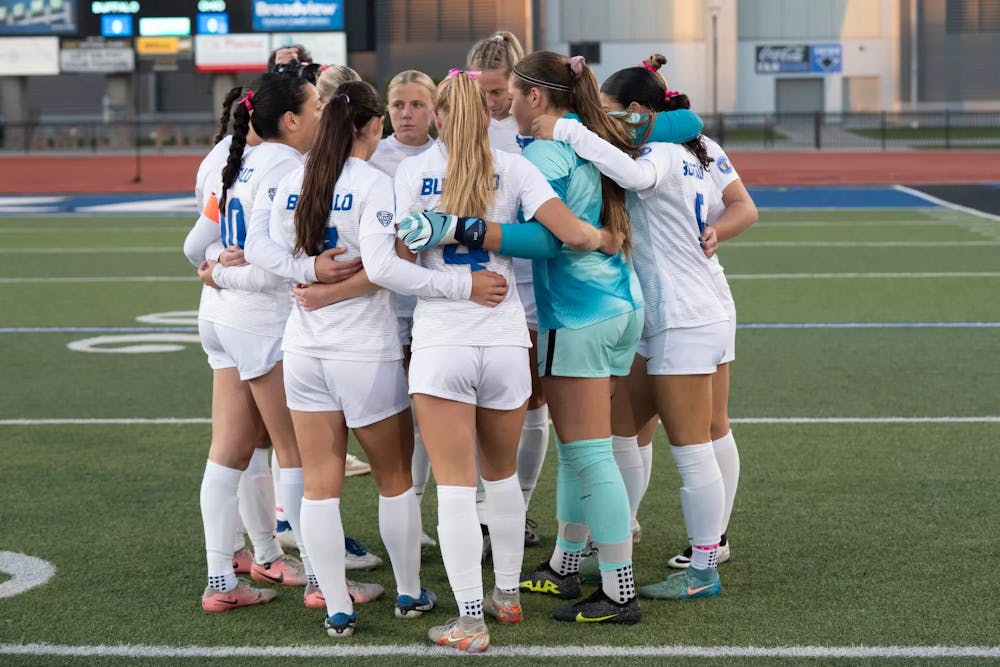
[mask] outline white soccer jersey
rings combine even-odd
[[[371,166],[381,171],[390,177],[394,177],[399,164],[405,159],[422,153],[434,145],[434,140],[430,138],[423,144],[419,146],[412,146],[399,142],[394,134],[381,140],[372,156],[368,162]]]
[[[517,142],[518,129],[516,121],[512,115],[503,120],[497,120],[491,117],[488,129],[489,140],[492,148],[520,155],[521,149]],[[532,284],[532,260],[523,258],[512,258],[515,274],[515,280],[517,284],[528,285]]]
[[[434,140],[429,137],[427,142],[419,146],[410,146],[399,142],[394,134],[381,140],[375,152],[369,160],[369,164],[384,173],[391,178],[394,178],[397,169],[402,160],[422,153],[435,144]],[[393,292],[391,298],[394,307],[399,317],[412,318],[417,299],[413,296],[400,294]]]
[[[303,156],[292,147],[275,142],[264,142],[246,154],[242,167],[235,181],[227,192],[225,210],[220,219],[223,245],[244,245],[247,234],[247,221],[254,215],[259,217],[262,209],[266,209],[266,216],[270,215],[271,202],[274,197],[281,178],[302,165]],[[277,278],[260,291],[233,289],[212,290],[203,294],[200,318],[256,334],[275,337],[281,336],[291,307],[291,280]]]
[[[228,136],[219,141],[201,162],[196,176],[195,195],[199,217],[184,243],[184,253],[192,264],[197,267],[206,259],[216,260],[223,249],[220,236],[220,228],[217,222],[217,214],[213,216],[210,210],[206,216],[206,203],[210,195],[217,196],[221,181],[221,173],[228,159],[232,138]],[[252,147],[246,147],[243,154],[244,158]]]
[[[729,319],[715,289],[709,262],[700,245],[701,229],[704,225],[708,202],[716,195],[713,181],[690,152],[679,144],[651,143],[644,146],[635,161],[573,119],[559,119],[554,130],[554,139],[570,142],[579,156],[589,160],[629,192],[627,198],[631,222],[634,267],[641,283],[645,304],[644,338],[670,328],[694,327]]]
[[[233,135],[227,135],[218,142],[200,164],[196,177],[195,191],[197,210],[203,212],[206,196],[206,187],[211,194],[212,185],[216,182],[228,159]]]
[[[706,219],[707,224],[714,224],[725,211],[722,194],[726,187],[740,178],[730,160],[720,145],[709,137],[701,136],[706,147],[709,157],[714,159],[710,166],[709,172],[717,190],[708,205],[708,213]],[[719,259],[718,252],[710,260],[713,274],[723,273],[723,268]]]
[[[652,143],[644,147],[638,161],[647,161],[655,166],[657,177],[654,187],[628,195],[632,232],[634,265],[641,282],[646,305],[644,338],[669,328],[694,327],[729,319],[719,299],[711,273],[710,264],[699,243],[709,200],[715,195],[715,185],[695,157],[680,144]]]
[[[421,297],[415,310],[412,349],[441,345],[495,346],[501,345],[530,346],[524,311],[515,289],[509,289],[506,298],[494,309],[473,302]],[[521,155],[492,150],[496,173],[496,197],[487,215],[488,220],[504,223],[516,221],[520,210],[526,219],[530,219],[541,205],[557,196],[540,171]],[[395,179],[396,209],[397,216],[406,216],[413,210],[438,210],[447,163],[446,149],[442,143],[437,142],[435,146],[421,155],[404,160],[399,166]],[[502,274],[513,287],[513,270],[511,258],[483,250],[470,250],[462,246],[448,245],[421,252],[422,266],[435,271],[458,272],[486,269]]]
[[[517,123],[513,116],[509,116],[501,121],[491,117],[488,129],[489,140],[492,147],[496,149],[518,154],[522,151],[516,141],[518,130]]]
[[[307,311],[296,303],[292,307],[284,333],[282,350],[318,358],[356,361],[390,361],[402,358],[395,315],[388,290],[381,290],[336,303],[314,311]],[[377,234],[395,237],[393,187],[389,177],[357,158],[351,157],[347,161],[334,189],[332,207],[328,218],[324,249],[341,246],[347,250],[340,258],[351,260],[361,256],[360,241],[362,237]],[[273,202],[270,225],[272,239],[291,253],[295,243],[294,213],[301,193],[304,169],[300,167],[281,180]]]

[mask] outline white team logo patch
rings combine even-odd
[[[277,188],[269,188],[268,191],[268,197],[272,202],[275,196]]]
[[[732,172],[732,166],[729,162],[726,156],[720,156],[716,162],[720,173],[727,174]]]
[[[388,211],[378,211],[376,214],[376,218],[383,227],[387,227],[392,221],[393,217],[393,213]]]

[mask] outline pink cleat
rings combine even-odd
[[[250,574],[253,563],[253,553],[246,547],[244,547],[234,553],[233,558],[233,569],[236,574]]]
[[[276,591],[272,589],[257,589],[245,580],[238,580],[237,587],[231,591],[223,593],[208,587],[204,591],[202,599],[202,607],[205,612],[213,613],[228,611],[235,608],[268,603],[276,597]]]
[[[304,586],[307,582],[307,577],[301,561],[287,554],[283,554],[277,560],[262,565],[254,562],[251,568],[251,577],[255,582],[270,584],[290,586]]]
[[[384,592],[384,587],[377,583],[368,583],[358,582],[348,579],[347,584],[348,592],[354,604],[364,604],[380,598]],[[325,609],[326,605],[325,598],[319,588],[307,583],[304,595],[304,604],[307,608],[316,609]]]

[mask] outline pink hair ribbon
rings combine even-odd
[[[586,62],[584,57],[578,55],[569,58],[569,66],[571,71],[575,76],[579,76],[582,72],[584,66]]]
[[[252,101],[255,93],[251,90],[246,93],[244,97],[236,102],[244,105],[248,111],[252,111],[253,109]]]
[[[470,79],[475,80],[481,75],[481,71],[474,71],[465,70],[458,68],[453,68],[448,71],[447,79],[451,79],[461,74],[466,74]]]
[[[672,91],[668,89],[665,92],[665,101],[668,101],[672,99],[681,95],[682,93],[678,91]]]
[[[654,74],[658,72],[658,68],[655,67],[646,60],[642,59],[642,64],[645,69]]]

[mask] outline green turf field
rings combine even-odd
[[[733,559],[719,569],[726,589],[721,598],[683,603],[643,602],[643,623],[628,628],[558,624],[547,617],[557,601],[525,595],[526,622],[520,627],[491,626],[494,664],[511,658],[579,664],[590,654],[609,665],[660,664],[668,646],[681,652],[676,664],[691,664],[698,646],[705,653],[697,664],[949,664],[961,647],[981,647],[977,665],[1000,659],[1000,589],[996,510],[1000,459],[1000,223],[942,209],[763,212],[759,224],[721,250],[742,324],[768,325],[740,329],[731,403],[743,474],[730,530]],[[460,660],[425,645],[426,628],[456,614],[438,551],[426,553],[422,578],[445,602],[439,612],[409,623],[393,619],[391,596],[359,608],[360,628],[352,639],[335,642],[321,630],[322,613],[302,607],[300,589],[284,589],[273,604],[212,616],[199,610],[205,567],[198,495],[210,431],[206,423],[52,423],[44,420],[204,419],[209,416],[211,375],[191,329],[161,333],[173,340],[94,343],[86,353],[67,346],[95,337],[136,335],[130,328],[191,326],[190,314],[164,326],[136,320],[149,314],[196,310],[200,286],[179,249],[190,221],[175,217],[0,218],[0,550],[40,557],[57,568],[49,583],[0,601],[0,665],[215,664],[219,665],[314,664],[307,656],[396,666]],[[663,577],[665,558],[685,546],[675,467],[661,432],[655,447],[653,480],[639,515],[645,536],[634,552],[639,584]],[[375,519],[377,495],[370,477],[348,479],[342,504],[346,531],[383,557]],[[526,551],[526,566],[547,558],[553,539],[555,456],[551,453],[528,514],[538,521],[543,546]],[[123,345],[173,344],[174,352],[122,353]],[[423,504],[424,525],[435,532],[435,496],[431,487]],[[392,588],[391,569],[356,575]],[[28,655],[31,644],[62,646],[64,654]],[[118,646],[120,658],[93,654],[97,646]],[[231,659],[235,647],[252,647],[249,656]],[[849,647],[870,647],[871,653],[833,653]],[[613,657],[610,647],[644,650]],[[937,659],[925,647],[951,647]]]

